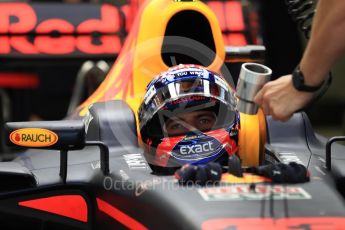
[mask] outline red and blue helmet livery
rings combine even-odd
[[[151,167],[155,170],[170,169],[174,169],[185,164],[191,164],[196,165],[210,162],[214,162],[226,163],[229,156],[236,153],[238,149],[238,137],[240,122],[240,118],[236,102],[235,92],[228,84],[221,75],[208,70],[203,67],[195,65],[178,65],[160,74],[156,77],[148,84],[146,93],[138,112],[141,137],[143,141],[145,150],[145,157]],[[173,117],[193,111],[211,111],[216,115],[216,120],[213,126],[208,130],[188,130],[188,132],[175,135],[170,135],[164,128],[165,122]]]

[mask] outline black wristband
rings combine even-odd
[[[310,92],[315,92],[319,90],[323,85],[324,81],[323,81],[317,86],[311,86],[305,85],[304,80],[304,76],[300,69],[299,64],[294,70],[292,74],[292,82],[295,89],[299,91]]]

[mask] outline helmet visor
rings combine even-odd
[[[139,116],[141,127],[157,113],[157,111],[163,111],[169,117],[192,110],[198,110],[212,106],[220,103],[227,107],[227,110],[232,111],[236,111],[236,101],[234,93],[224,80],[215,75],[212,75],[207,77],[193,78],[187,78],[189,77],[182,78],[166,83],[163,87],[158,84],[151,84],[144,98],[144,102],[139,109]]]

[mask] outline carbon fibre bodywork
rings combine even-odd
[[[341,155],[345,148],[335,144],[332,173],[325,169],[324,138],[315,135],[306,115],[298,112],[286,124],[267,119],[268,133],[268,142],[265,148],[265,159],[271,163],[297,161],[307,166],[311,174],[311,181],[303,184],[284,184],[256,183],[238,184],[223,177],[221,184],[203,187],[190,185],[185,186],[179,185],[173,176],[153,174],[142,155],[143,151],[137,144],[135,120],[133,114],[126,104],[120,101],[112,101],[103,103],[97,103],[91,107],[89,116],[93,117],[87,127],[87,141],[103,141],[109,148],[109,159],[110,173],[106,176],[100,169],[99,148],[88,146],[81,150],[68,152],[68,172],[65,184],[59,175],[59,152],[55,150],[40,150],[34,149],[26,151],[11,163],[17,165],[6,171],[1,167],[2,183],[0,197],[0,226],[4,229],[19,229],[28,225],[43,229],[112,229],[119,227],[148,229],[167,228],[172,229],[225,228],[246,229],[256,225],[286,229],[307,226],[311,229],[318,226],[334,229],[340,228],[345,222],[345,215],[344,197],[338,187],[343,187],[343,163],[344,159]],[[60,213],[51,207],[53,203],[47,200],[44,207],[33,205],[22,205],[26,202],[46,198],[53,198],[58,196],[63,197],[64,210]],[[69,215],[67,210],[74,207],[67,197],[72,195],[81,197],[87,205],[76,213],[84,213],[84,217]],[[7,180],[12,180],[17,187],[6,187]],[[11,178],[9,172],[17,175]]]

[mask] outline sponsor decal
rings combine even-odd
[[[97,162],[93,162],[92,161],[91,166],[93,170],[98,169],[102,168],[101,167],[100,161],[95,161]]]
[[[210,99],[209,99],[203,96],[193,95],[191,96],[187,96],[174,101],[170,102],[170,104],[174,105],[188,102],[193,101],[212,100]]]
[[[278,155],[281,160],[281,162],[287,164],[291,162],[294,162],[304,165],[304,164],[298,157],[295,153],[291,152],[281,152],[279,153],[278,154]]]
[[[177,72],[176,75],[176,76],[180,77],[185,76],[199,76],[199,77],[203,75],[204,71],[203,70],[199,70],[195,71],[190,70],[188,71]]]
[[[55,144],[58,140],[58,135],[52,131],[48,130],[49,129],[35,128],[22,128],[24,129],[19,129],[12,132],[11,133],[9,137],[10,141],[16,145],[20,146],[29,147],[47,147]]]
[[[198,101],[198,103],[202,102],[203,103],[209,103],[211,106],[213,102],[214,104],[216,100],[214,98],[210,98],[203,96],[193,95],[191,96],[185,96],[176,100],[168,102],[162,109],[166,110],[173,109],[174,109],[176,105],[179,106],[183,105],[183,104],[192,102],[193,103],[197,101]]]
[[[249,229],[282,230],[307,230],[344,229],[345,223],[345,218],[343,217],[322,216],[300,217],[291,217],[286,218],[276,218],[278,217],[271,218],[267,217],[263,218],[253,218],[248,217],[240,218],[216,218],[207,220],[203,222],[201,228],[202,230],[215,229],[222,229],[245,230]]]
[[[209,136],[203,135],[197,136],[193,135],[194,139],[191,139],[187,136],[175,146],[172,152],[172,155],[176,158],[182,160],[196,160],[206,158],[215,155],[219,154],[219,153],[222,149],[222,145],[214,138]]]
[[[130,179],[129,175],[123,170],[121,170],[123,169],[119,170],[119,173],[123,181],[126,181]]]
[[[187,76],[188,74],[188,72],[186,71],[182,71],[184,72],[177,72],[176,75],[179,76]]]
[[[147,165],[146,161],[141,154],[125,154],[127,155],[123,155],[124,159],[126,162],[130,170],[131,169],[148,169],[148,165]]]
[[[198,190],[199,193],[205,201],[232,201],[255,200],[269,200],[267,199],[282,200],[286,199],[289,200],[304,200],[311,199],[311,195],[304,190],[303,188],[294,186],[284,186],[276,185],[278,186],[264,185],[256,185],[254,189],[247,185],[232,185],[230,186],[222,186],[216,187],[202,188]]]
[[[187,146],[182,146],[180,149],[180,154],[183,155],[191,154],[200,153],[208,151],[212,151],[214,150],[212,146],[213,143],[210,141],[207,142],[203,144],[199,144]]]
[[[182,140],[186,140],[184,141],[189,140],[190,140],[200,137],[200,134],[199,136],[197,135],[190,135],[192,136],[187,136]]]
[[[115,44],[119,44],[119,37],[115,34],[120,30],[119,22],[119,13],[117,8],[109,4],[94,9],[100,13],[100,18],[91,18],[82,21],[77,24],[67,17],[63,18],[65,12],[61,12],[62,17],[57,18],[53,16],[46,19],[47,11],[53,14],[56,9],[48,6],[42,11],[38,10],[41,8],[25,3],[0,3],[0,36],[0,44],[0,54],[10,54],[13,50],[21,54],[29,54],[34,55],[41,54],[60,55],[73,53],[77,51],[88,54],[97,54],[108,53],[112,54],[118,52],[115,48]],[[95,32],[105,34],[100,36],[97,42],[94,41],[93,37],[85,35]],[[43,34],[32,38],[25,35],[29,33],[34,34]],[[83,34],[79,36],[74,36],[74,34]],[[56,34],[53,36],[50,34]]]

